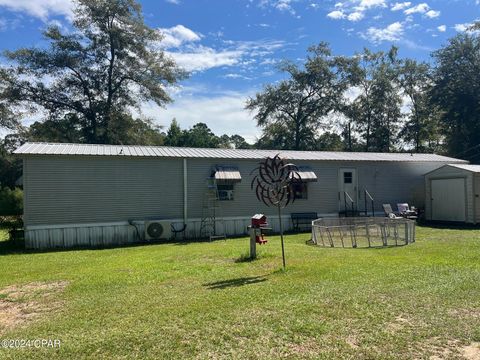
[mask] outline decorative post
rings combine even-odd
[[[283,270],[285,270],[286,266],[285,255],[283,231],[283,227],[281,215],[281,209],[286,207],[289,203],[295,201],[295,193],[292,188],[292,185],[301,181],[301,177],[296,166],[291,163],[286,163],[277,153],[273,158],[267,157],[264,161],[259,163],[259,166],[252,171],[251,174],[256,173],[251,183],[251,190],[255,188],[256,198],[267,206],[277,207],[281,241]]]

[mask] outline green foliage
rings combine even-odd
[[[15,135],[7,135],[0,143],[0,187],[8,187],[12,188],[16,185],[16,181],[21,177],[22,173],[22,161],[18,158],[11,155],[11,151],[16,148],[19,144]]]
[[[178,147],[181,146],[185,146],[184,144],[184,140],[183,138],[184,134],[178,123],[175,118],[174,118],[171,123],[166,135],[165,141],[165,145]]]
[[[364,142],[364,151],[373,151],[388,152],[393,150],[401,117],[401,100],[397,68],[398,63],[397,54],[397,48],[393,47],[387,53],[381,52],[374,53],[367,49],[353,57],[349,64],[348,69],[350,84],[358,89],[358,94],[351,103],[344,107],[344,114],[350,118],[355,130],[360,133]]]
[[[345,145],[341,136],[335,133],[329,132],[324,132],[318,137],[317,141],[316,150],[327,151],[341,151],[345,149]]]
[[[5,52],[6,59],[14,64],[0,77],[6,100],[30,107],[42,109],[47,116],[43,119],[51,121],[42,126],[38,124],[33,128],[33,137],[46,138],[62,141],[72,140],[90,143],[142,143],[143,137],[138,134],[145,130],[150,133],[145,136],[148,142],[157,143],[161,142],[150,123],[140,119],[133,119],[132,110],[148,100],[162,106],[171,100],[164,87],[175,84],[185,74],[175,66],[175,62],[162,52],[158,46],[161,36],[157,30],[149,28],[144,22],[139,4],[132,0],[77,0],[73,23],[76,31],[64,32],[57,26],[50,26],[43,33],[49,47],[24,48]],[[2,92],[0,86],[0,102]],[[132,126],[136,128],[129,132]]]
[[[321,119],[332,113],[337,108],[343,93],[346,89],[348,84],[344,70],[344,59],[332,56],[327,43],[320,43],[319,45],[309,48],[306,62],[302,68],[289,61],[284,61],[278,68],[289,77],[275,85],[268,85],[254,97],[247,100],[246,109],[255,112],[255,119],[264,132],[259,145],[271,144],[277,148],[283,149],[306,150],[315,148],[317,133],[323,125]]]
[[[23,191],[19,188],[11,189],[7,187],[3,187],[5,188],[0,189],[0,216],[8,216],[23,215]]]
[[[420,63],[411,59],[405,59],[399,67],[399,79],[403,92],[408,98],[410,102],[410,112],[407,119],[402,128],[400,135],[404,141],[412,146],[415,152],[438,152],[440,149],[441,130],[439,121],[440,115],[437,107],[431,105],[429,96],[429,92],[432,86],[431,71],[430,66],[426,63]]]
[[[434,53],[436,64],[433,74],[434,85],[431,90],[431,102],[440,112],[440,119],[445,137],[448,154],[459,156],[473,162],[480,162],[480,143],[479,139],[480,129],[480,36],[475,33],[464,33],[452,38],[447,45]]]
[[[182,130],[177,121],[173,119],[165,137],[165,145],[171,146],[186,147],[211,148],[231,148],[246,149],[251,147],[242,136],[236,134],[231,136],[225,135],[219,136],[215,135],[209,127],[204,123],[198,123],[189,129]]]

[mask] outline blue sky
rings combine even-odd
[[[281,76],[274,66],[280,59],[303,60],[308,46],[323,41],[329,42],[335,54],[351,55],[365,47],[375,50],[386,49],[394,44],[400,47],[400,56],[430,61],[430,52],[445,44],[447,39],[462,31],[473,21],[480,18],[480,0],[432,0],[428,1],[348,0],[340,1],[297,0],[141,0],[147,25],[164,32],[164,49],[192,74],[171,92],[175,102],[164,109],[148,104],[143,105],[144,114],[153,118],[156,123],[167,127],[174,116],[184,128],[199,122],[205,122],[218,134],[240,134],[252,142],[260,133],[251,114],[243,110],[246,98],[262,88],[264,84],[279,80]],[[44,46],[40,31],[48,23],[55,22],[66,28],[70,26],[72,3],[68,0],[0,0],[0,50],[13,49],[24,46]]]

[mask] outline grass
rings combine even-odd
[[[286,240],[287,272],[282,272],[279,238],[271,237],[267,245],[259,247],[260,258],[255,261],[245,261],[248,244],[247,238],[209,243],[166,244],[108,249],[33,253],[15,252],[4,246],[4,254],[0,254],[0,288],[36,282],[69,282],[64,290],[50,295],[46,304],[58,304],[37,318],[16,327],[0,330],[0,339],[61,339],[60,349],[42,348],[0,349],[0,358],[109,358],[253,358],[307,358],[404,359],[438,357],[460,358],[462,347],[480,340],[480,230],[441,229],[418,227],[415,245],[381,249],[332,249],[305,245],[310,234],[288,235]]]

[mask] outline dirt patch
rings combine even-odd
[[[404,315],[398,315],[394,320],[394,321],[388,323],[386,327],[387,331],[391,333],[397,333],[403,329],[408,328],[412,328],[417,327],[423,325],[419,321],[415,321],[411,319]]]
[[[282,357],[295,356],[293,357],[299,356],[303,358],[308,357],[315,357],[321,350],[319,343],[312,339],[308,339],[300,343],[288,343],[286,351],[278,357]],[[280,355],[279,353],[275,355]]]
[[[356,349],[360,346],[359,345],[357,338],[353,335],[350,335],[346,337],[346,342],[351,348]]]
[[[463,347],[461,352],[464,358],[470,360],[480,360],[480,342],[474,342],[469,345]]]
[[[448,311],[448,314],[452,316],[463,318],[473,318],[477,319],[480,318],[480,309],[474,308],[461,308],[459,309],[452,309]]]
[[[9,286],[0,290],[0,334],[19,326],[25,325],[35,320],[44,314],[51,313],[57,310],[62,306],[62,302],[58,299],[57,295],[64,290],[68,283],[67,281],[58,281],[54,282],[34,282],[21,285],[15,285]]]

